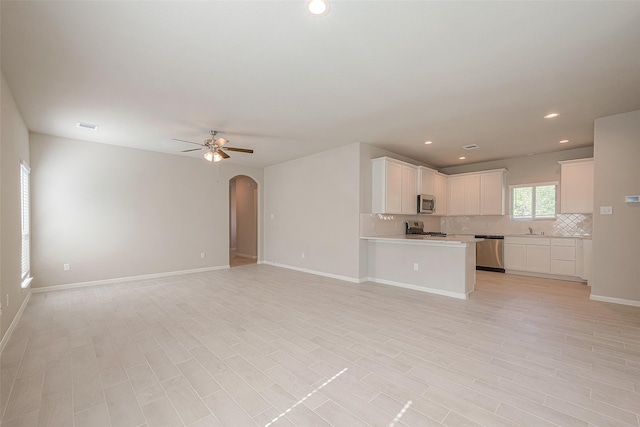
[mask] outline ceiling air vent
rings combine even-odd
[[[462,147],[467,150],[471,150],[479,148],[480,147],[476,144],[469,144],[471,145],[466,145]]]
[[[97,131],[99,125],[91,124],[82,122],[78,122],[77,125],[78,128],[90,130]]]

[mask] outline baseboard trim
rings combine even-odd
[[[637,307],[640,307],[640,301],[617,298],[595,295],[590,295],[590,299],[596,301],[625,305]]]
[[[375,283],[393,286],[434,294],[444,296],[460,299],[466,300],[468,298],[468,294],[448,291],[433,288],[418,286],[410,284],[382,279],[373,278],[369,277],[366,281],[374,282]]]
[[[55,291],[86,287],[96,286],[114,283],[118,283],[139,280],[143,280],[189,274],[227,269],[229,269],[230,265],[224,265],[220,266],[208,267],[202,268],[176,271],[133,276],[99,280],[95,281],[79,282],[68,284],[57,285],[42,287],[31,288],[32,293],[38,293]]]
[[[354,278],[346,276],[333,274],[294,266],[266,261],[262,261],[262,264],[264,264],[284,268],[297,271],[326,277],[341,280],[348,282],[355,283],[361,283],[359,279]]]
[[[0,343],[0,355],[1,355],[12,334],[20,319],[32,294],[32,290],[30,288],[13,320],[10,325]]]
[[[587,281],[579,277],[575,276],[566,276],[550,274],[521,271],[510,270],[506,270],[505,273],[510,274],[524,276],[544,278],[551,279],[569,281],[577,282],[587,284]]]

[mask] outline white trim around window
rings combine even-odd
[[[509,193],[510,205],[509,210],[511,220],[518,221],[549,220],[553,220],[557,219],[558,193],[559,182],[542,182],[540,183],[522,184],[509,186]],[[543,193],[545,187],[553,187],[553,192],[551,197],[548,193],[545,199],[537,200]],[[538,208],[541,204],[553,202],[553,209]],[[516,206],[516,190],[523,190],[518,196],[520,203]],[[540,189],[540,196],[538,189]]]

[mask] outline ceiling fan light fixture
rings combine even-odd
[[[218,162],[222,160],[223,160],[222,154],[221,156],[220,153],[216,152],[213,152],[212,157],[213,162]]]
[[[328,0],[311,0],[307,2],[307,8],[310,14],[314,16],[323,16],[328,13],[330,8]]]
[[[204,156],[205,159],[210,162],[214,161],[214,153],[211,151],[209,151],[205,153]]]

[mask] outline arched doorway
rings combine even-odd
[[[229,198],[229,263],[231,267],[255,263],[257,262],[258,232],[258,184],[252,178],[243,175],[239,175],[230,179]]]

